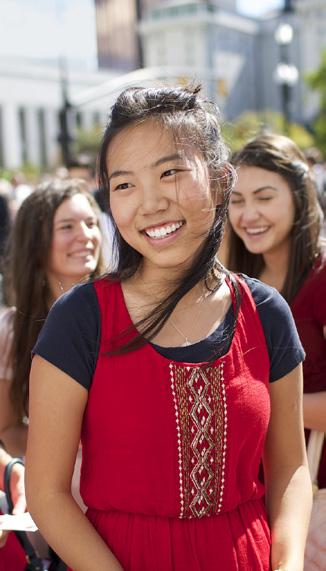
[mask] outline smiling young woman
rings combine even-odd
[[[1,440],[5,443],[7,451],[12,455],[25,456],[28,425],[28,382],[31,363],[31,352],[51,306],[58,297],[78,282],[97,276],[104,271],[100,248],[101,238],[98,226],[98,210],[95,200],[87,191],[83,181],[74,179],[64,180],[52,179],[37,188],[21,205],[15,220],[9,242],[9,249],[6,266],[8,297],[13,305],[2,311],[0,318],[0,426]],[[7,571],[16,569],[14,556],[15,551],[21,565],[17,569],[26,569],[26,559],[18,547],[9,558],[8,554],[15,539],[10,537],[5,550],[0,549],[0,570]],[[12,490],[15,506],[18,510],[15,499],[23,496],[21,487],[22,483],[18,481]],[[0,473],[11,458],[7,453],[0,456]]]
[[[234,183],[234,172],[221,136],[217,109],[199,95],[199,89],[164,88],[157,89],[135,88],[125,90],[115,101],[99,152],[100,186],[107,189],[119,258],[117,272],[79,287],[61,297],[52,309],[34,350],[30,389],[30,422],[26,481],[29,509],[50,544],[75,571],[121,570],[130,571],[201,571],[249,569],[253,571],[302,570],[303,546],[311,502],[311,488],[306,463],[300,402],[302,348],[286,303],[268,287],[233,275],[220,264],[217,255],[223,232],[229,197]],[[80,436],[83,447],[81,493],[88,510],[85,516],[70,496],[71,475]],[[283,322],[283,346],[269,346],[275,320]],[[263,459],[266,487],[258,475]]]
[[[1,352],[0,375],[0,433],[8,451],[22,456],[25,452],[27,427],[23,420],[28,414],[28,382],[30,367],[30,354],[50,308],[53,302],[64,292],[78,282],[97,275],[104,270],[100,253],[101,237],[98,225],[98,210],[95,201],[87,191],[83,181],[75,179],[63,180],[53,179],[37,188],[22,204],[17,214],[11,237],[6,270],[8,291],[12,306],[2,313],[0,321],[0,342]]]
[[[304,393],[303,402],[305,428],[326,432],[326,267],[325,248],[320,235],[322,218],[313,177],[302,153],[291,139],[275,134],[259,136],[247,144],[235,157],[234,161],[238,174],[238,180],[231,197],[229,209],[230,226],[228,267],[260,279],[280,291],[290,305],[306,355],[303,366],[304,378]],[[326,446],[324,446],[319,469],[318,482],[320,487],[326,487]],[[308,441],[309,430],[305,434]]]

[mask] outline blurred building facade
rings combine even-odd
[[[59,132],[59,112],[62,106],[62,84],[63,78],[59,69],[52,66],[30,63],[20,59],[0,58],[0,167],[9,168],[16,168],[25,163],[29,163],[45,167],[57,164],[60,160],[60,153],[58,140]],[[107,116],[107,102],[103,99],[89,102],[86,106],[73,109],[70,114],[70,128],[72,133],[76,127],[88,128],[95,124],[104,124]],[[92,73],[69,72],[68,97],[73,101],[75,95],[84,92],[116,76],[116,71]]]
[[[98,62],[100,67],[109,68],[115,68],[127,71],[140,67],[144,64],[141,41],[139,41],[138,26],[142,19],[147,17],[147,14],[154,8],[161,5],[170,4],[169,0],[122,0],[95,0],[97,33]],[[198,4],[211,4],[223,8],[235,11],[236,7],[236,0],[214,0],[210,2],[206,0],[198,0]]]
[[[204,84],[208,95],[220,105],[226,118],[232,120],[245,110],[282,110],[281,90],[275,76],[277,66],[280,60],[280,49],[275,40],[275,32],[281,21],[290,23],[294,30],[293,39],[288,47],[288,61],[298,69],[299,79],[296,85],[290,88],[291,98],[291,118],[307,124],[312,120],[318,109],[318,97],[310,92],[304,80],[304,75],[318,66],[322,49],[326,49],[326,0],[293,0],[294,13],[283,14],[280,10],[271,12],[260,18],[250,18],[237,13],[236,0],[125,0],[122,4],[117,0],[96,0],[99,65],[115,64],[127,70],[136,69],[141,64],[146,67],[173,66],[203,70],[202,76],[196,78]],[[121,65],[122,59],[113,55],[118,52],[127,56]],[[209,70],[211,77],[205,82],[204,70]],[[180,81],[188,79],[186,74]],[[141,49],[138,45],[141,37]]]
[[[256,20],[243,17],[235,12],[234,3],[227,9],[217,3],[197,2],[163,2],[145,15],[140,25],[140,30],[143,40],[144,61],[146,66],[168,66],[178,61],[178,65],[198,70],[196,79],[204,84],[208,96],[219,104],[227,118],[231,119],[238,115],[245,108],[256,109],[261,107],[259,86],[257,81],[258,49],[260,26]],[[206,80],[204,75],[200,77],[200,70],[212,71],[212,77]],[[181,82],[187,80],[187,73],[184,78],[180,77]]]
[[[226,120],[233,120],[245,110],[262,111],[266,109],[282,110],[280,88],[275,79],[275,71],[280,59],[280,52],[275,40],[275,32],[281,21],[290,23],[294,31],[293,39],[288,48],[288,59],[299,70],[299,81],[291,90],[291,118],[308,125],[317,113],[319,103],[317,95],[311,93],[303,79],[306,73],[318,67],[321,51],[326,48],[326,0],[294,0],[295,12],[286,14],[275,11],[259,19],[242,16],[236,11],[236,0],[123,0],[95,0],[97,25],[97,39],[100,71],[95,73],[69,71],[68,84],[68,100],[83,101],[85,105],[76,104],[70,113],[71,131],[77,126],[88,128],[96,123],[104,124],[112,98],[110,82],[128,71],[138,69],[141,63],[148,68],[177,68],[185,70],[170,75],[180,83],[195,78],[203,84],[208,96],[218,103]],[[59,161],[59,112],[63,105],[62,76],[58,67],[30,64],[25,61],[0,58],[0,167],[15,168],[27,162],[46,167]],[[103,85],[102,92],[83,99],[80,94]]]

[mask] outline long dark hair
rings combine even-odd
[[[19,209],[15,220],[9,242],[9,250],[7,256],[7,286],[9,294],[10,303],[16,307],[13,320],[13,339],[11,348],[10,361],[13,371],[13,378],[11,386],[11,394],[12,405],[19,421],[27,414],[28,383],[31,361],[31,352],[49,310],[49,300],[51,296],[46,276],[46,268],[52,241],[54,215],[59,206],[66,200],[78,194],[82,194],[86,196],[94,212],[98,215],[99,211],[95,199],[88,193],[86,185],[81,179],[52,179],[41,185],[24,200]],[[104,270],[102,256],[100,256],[93,277],[100,275]]]
[[[276,134],[265,134],[250,141],[233,157],[233,163],[236,168],[242,166],[253,166],[277,173],[287,181],[292,194],[295,211],[293,228],[290,236],[291,240],[287,274],[283,288],[281,292],[285,299],[290,303],[299,290],[320,251],[319,239],[322,219],[317,197],[314,179],[303,154],[292,140],[284,136]],[[243,242],[237,235],[231,226],[230,228],[229,239],[229,255],[227,265],[229,269],[259,278],[264,268],[264,261],[262,254],[254,254],[248,251]]]
[[[202,247],[189,269],[184,275],[173,292],[148,315],[137,324],[142,334],[130,343],[125,344],[124,349],[129,350],[139,345],[145,337],[150,340],[159,332],[182,297],[204,278],[206,284],[214,282],[213,289],[218,289],[224,269],[218,262],[216,256],[222,238],[228,203],[234,180],[234,171],[228,160],[228,151],[221,136],[219,113],[214,105],[199,96],[200,87],[178,88],[143,88],[137,87],[127,89],[118,97],[112,109],[110,120],[105,130],[99,155],[99,176],[100,186],[109,192],[108,165],[110,161],[109,146],[114,137],[127,127],[141,124],[149,120],[154,121],[163,128],[168,129],[172,132],[175,142],[182,146],[187,153],[195,149],[201,153],[209,169],[211,188],[221,196],[221,202],[216,208],[214,223],[205,239]],[[115,273],[109,277],[113,280],[122,281],[133,276],[142,263],[142,256],[124,240],[116,226],[109,207],[109,211],[115,231],[115,242],[119,257],[118,267]]]

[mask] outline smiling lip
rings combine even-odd
[[[165,239],[176,234],[177,231],[184,225],[184,221],[180,220],[180,221],[166,223],[159,225],[149,227],[145,228],[142,232],[150,239],[155,240],[160,240]]]
[[[73,257],[82,259],[90,256],[94,256],[94,250],[78,250],[80,251],[72,252],[69,255],[69,257]]]
[[[246,232],[246,235],[250,237],[255,237],[260,236],[264,234],[268,231],[270,227],[268,226],[258,226],[260,227],[255,227],[249,228],[247,227],[242,229]]]

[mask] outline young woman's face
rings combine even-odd
[[[292,193],[286,180],[278,173],[252,166],[242,166],[237,169],[238,179],[231,197],[229,208],[229,220],[234,230],[244,243],[247,250],[255,254],[267,254],[271,252],[277,252],[284,247],[288,248],[290,237],[294,222],[295,210]]]
[[[98,220],[86,196],[82,194],[77,194],[61,202],[55,213],[53,223],[53,235],[47,271],[48,278],[63,282],[70,279],[77,281],[90,274],[94,271],[97,265],[100,253],[101,237],[100,231],[98,225]]]
[[[180,145],[176,144],[170,131],[162,127],[153,121],[148,121],[143,124],[126,128],[117,135],[109,145],[107,166],[110,183],[110,205],[113,217],[120,232],[125,241],[143,256],[144,266],[166,268],[184,269],[191,263],[194,255],[202,245],[214,220],[215,214],[215,200],[211,191],[208,167],[198,151],[190,149],[186,156]]]

